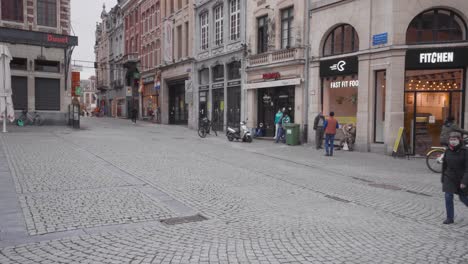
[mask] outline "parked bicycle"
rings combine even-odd
[[[33,112],[33,114],[32,114],[26,110],[23,110],[21,115],[16,119],[16,123],[18,126],[33,125],[41,126],[44,122],[44,118],[41,117],[37,112]]]
[[[446,148],[447,147],[431,147],[431,149],[426,155],[426,163],[428,168],[435,173],[441,173],[442,171],[443,159],[445,154]],[[464,145],[468,147],[468,137],[464,137]]]
[[[205,138],[208,133],[209,135],[212,130],[217,137],[217,132],[213,129],[212,124],[212,123],[207,117],[203,117],[205,118],[200,119],[199,125],[198,134],[201,138]]]

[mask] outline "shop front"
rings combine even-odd
[[[357,121],[357,114],[358,92],[359,85],[358,72],[358,60],[357,56],[323,61],[320,62],[320,74],[322,86],[321,91],[322,110],[324,115],[328,116],[330,112],[335,112],[335,116],[340,124],[352,124],[356,125]]]
[[[159,103],[159,95],[155,85],[155,79],[152,75],[151,77],[147,77],[142,79],[143,83],[142,100],[142,117],[145,118],[151,118],[156,111],[159,106],[158,101]]]
[[[466,67],[468,64],[468,48],[449,48],[423,49],[407,50],[406,57],[405,82],[404,87],[405,94],[404,99],[404,125],[407,139],[412,154],[419,155],[424,155],[431,146],[440,146],[440,132],[445,119],[450,116],[454,117],[456,123],[462,127],[464,126],[465,84]]]
[[[265,137],[275,137],[275,115],[280,110],[289,115],[291,119],[291,123],[299,123],[301,112],[297,104],[301,104],[301,93],[297,91],[301,89],[301,78],[285,79],[281,79],[281,72],[273,72],[262,74],[262,78],[265,82],[250,83],[246,86],[249,91],[248,97],[255,100],[254,104],[256,109],[256,115],[253,119],[255,120],[254,127],[255,127],[262,123],[265,130]],[[252,98],[253,91],[256,93],[256,97]]]

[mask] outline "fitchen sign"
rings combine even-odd
[[[446,48],[428,49],[424,49],[408,50],[406,54],[406,69],[428,69],[451,68],[455,68],[466,67],[468,64],[468,48],[465,47],[461,48]]]
[[[342,81],[336,81],[330,82],[330,88],[334,89],[343,88],[355,88],[359,87],[359,80],[344,80]]]

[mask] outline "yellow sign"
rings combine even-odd
[[[399,146],[402,140],[403,132],[404,132],[404,128],[402,127],[400,127],[398,132],[396,140],[394,145],[393,152],[396,153],[398,152]]]
[[[220,104],[220,110],[223,111],[224,111],[224,101],[221,101]]]

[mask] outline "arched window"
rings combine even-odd
[[[430,43],[452,42],[466,40],[466,25],[459,15],[452,11],[443,9],[433,9],[424,12],[415,17],[410,24],[407,30],[406,39],[407,44]]]
[[[354,52],[359,50],[359,38],[357,33],[352,25],[346,24],[338,26],[332,30],[326,38],[323,50],[323,56],[328,56],[337,55],[341,54]]]

